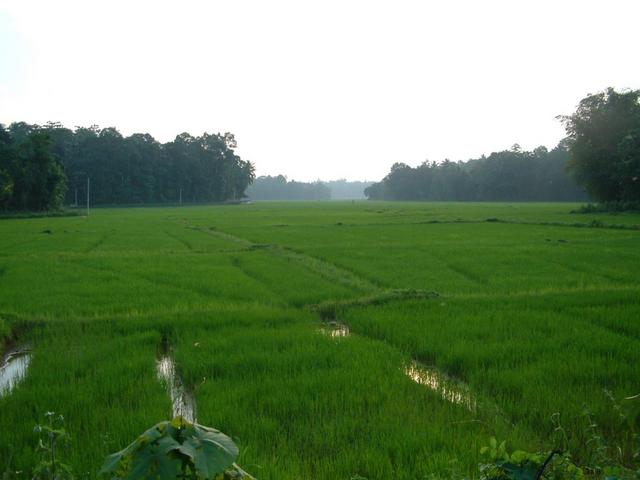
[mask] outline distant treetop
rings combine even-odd
[[[177,135],[174,141],[162,144],[146,133],[137,133],[124,138],[116,128],[100,128],[96,125],[69,129],[58,123],[50,122],[42,126],[18,122],[0,130],[0,140],[5,147],[0,151],[0,209],[47,209],[64,204],[71,205],[85,198],[87,177],[91,178],[91,201],[95,204],[123,204],[197,202],[216,202],[242,199],[246,189],[255,177],[253,164],[240,158],[233,150],[238,146],[232,133],[216,134],[205,133],[197,137],[184,133]],[[26,193],[21,185],[25,182],[49,184],[42,175],[36,178],[26,159],[17,152],[26,150],[29,144],[34,149],[37,142],[41,158],[45,151],[51,155],[51,164],[57,166],[66,180],[67,189],[60,185],[55,192],[55,198],[47,203],[37,199],[34,192]],[[50,174],[55,175],[52,165]]]

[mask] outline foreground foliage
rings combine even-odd
[[[177,417],[170,421],[161,422],[149,429],[123,450],[108,456],[100,472],[114,479],[126,479],[131,480],[151,478],[168,479],[178,478],[191,479],[239,478],[245,475],[235,463],[238,453],[238,448],[230,438],[217,430],[187,421],[181,417]]]
[[[480,480],[537,480],[541,478],[559,480],[582,480],[584,476],[583,470],[573,463],[570,455],[557,450],[549,452],[531,453],[522,450],[518,450],[508,453],[505,442],[498,443],[495,438],[491,438],[490,445],[481,449],[481,453],[487,458],[487,462],[479,465]]]
[[[33,469],[33,480],[70,480],[74,478],[71,466],[61,460],[61,453],[68,449],[70,442],[70,438],[64,427],[64,417],[54,412],[47,412],[45,415],[47,422],[36,426],[33,431],[38,435],[38,450],[40,454],[40,459]]]

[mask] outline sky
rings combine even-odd
[[[143,131],[166,143],[180,133],[233,132],[238,143],[237,154],[254,163],[258,175],[284,174],[291,179],[307,181],[318,179],[380,180],[395,161],[416,165],[424,161],[465,160],[520,144],[526,150],[542,145],[552,148],[565,134],[556,116],[573,112],[581,98],[609,87],[640,89],[640,67],[638,60],[640,5],[639,0],[381,1],[321,0],[141,1],[0,0],[0,123],[58,121],[67,126],[115,126],[125,135]]]

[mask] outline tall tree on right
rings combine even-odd
[[[607,90],[587,97],[581,100],[575,113],[569,116],[560,117],[567,131],[570,156],[568,167],[577,182],[581,185],[595,198],[601,201],[640,201],[640,90],[632,90],[617,92],[611,87]]]

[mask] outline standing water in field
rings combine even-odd
[[[0,365],[0,397],[1,397],[7,394],[23,379],[26,374],[31,358],[30,350],[26,347],[22,347],[11,351],[4,356]]]
[[[320,329],[320,332],[325,335],[327,335],[333,338],[348,337],[350,334],[350,330],[348,326],[335,321],[330,322],[326,323],[326,327]]]
[[[415,382],[425,386],[438,393],[443,399],[452,403],[464,406],[472,412],[476,410],[477,404],[476,400],[469,390],[468,386],[456,380],[449,377],[436,368],[422,365],[414,361],[409,365],[404,368],[405,374]]]
[[[173,416],[181,416],[191,422],[196,422],[196,404],[194,396],[186,388],[176,369],[175,362],[166,351],[157,361],[157,375],[160,381],[164,383],[171,397]]]

